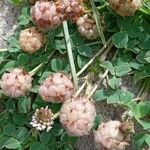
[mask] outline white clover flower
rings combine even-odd
[[[47,105],[46,108],[37,109],[33,116],[32,117],[32,121],[30,123],[33,127],[40,131],[45,130],[48,132],[49,132],[49,131],[52,127],[52,126],[54,123],[54,119],[55,119],[54,115],[51,110],[52,109],[47,108],[49,107]]]

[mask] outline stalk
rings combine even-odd
[[[73,77],[74,85],[75,83],[75,88],[77,88],[78,84],[78,79],[77,78],[75,66],[74,61],[72,50],[70,39],[68,28],[68,26],[67,21],[63,21],[63,25],[64,35],[66,43],[67,50],[68,54],[69,60],[71,71]]]
[[[59,112],[55,113],[53,117],[52,118],[52,119],[56,119],[60,114],[60,110]]]
[[[5,48],[4,49],[0,49],[0,52],[5,52],[9,50]]]
[[[103,75],[102,77],[93,88],[92,90],[87,97],[87,99],[90,99],[91,97],[95,92],[99,86],[105,78],[107,75],[109,71],[107,70],[106,70]]]
[[[43,63],[40,64],[32,70],[28,73],[32,76],[43,66]]]
[[[44,64],[45,63],[42,63],[40,64],[34,68],[34,69],[29,72],[29,73],[32,77]],[[49,60],[53,55],[55,52],[54,50],[48,57]]]
[[[96,54],[95,55],[82,69],[77,73],[77,76],[81,75],[94,61],[99,55],[101,55],[106,48],[108,46],[109,46],[110,42],[111,42],[111,38],[107,41],[106,46],[106,47],[104,46],[102,47],[100,51]]]
[[[106,77],[107,77],[109,70],[108,72],[108,68],[104,73],[102,77],[101,78],[93,88],[92,90],[87,97],[87,99],[90,99],[92,96],[96,91],[102,82],[105,78]],[[117,54],[117,51],[113,57],[113,60],[116,58]]]
[[[106,46],[106,42],[103,31],[99,16],[101,15],[99,13],[96,6],[95,5],[94,0],[90,0],[90,1],[92,8],[93,14],[96,24],[100,37],[105,48]]]
[[[103,4],[102,6],[98,6],[97,9],[100,10],[106,7],[107,5],[108,7],[108,3]],[[91,13],[92,12],[91,8],[90,10],[85,10],[84,13]]]

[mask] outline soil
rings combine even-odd
[[[20,12],[20,11],[17,7],[13,6],[8,2],[5,0],[1,0],[0,3],[0,43],[0,48],[7,48],[7,41],[6,41],[9,36],[13,35],[15,30],[17,27],[17,18]],[[108,105],[104,102],[99,102],[101,103],[96,104],[96,108],[98,113],[100,114],[103,119],[103,121],[107,121],[113,119],[120,120],[121,116],[121,115],[123,112],[123,111],[120,107],[112,105]],[[78,142],[75,149],[78,150],[94,150],[96,149],[94,145],[93,139],[93,135],[92,133],[88,136],[86,136],[79,138]],[[127,89],[132,92],[136,95],[138,92],[138,88],[134,84],[131,76],[127,76],[123,78],[122,83],[122,87]],[[132,144],[126,149],[128,150],[134,150],[136,149],[132,146],[134,145]]]

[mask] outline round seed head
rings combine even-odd
[[[40,87],[39,89],[39,93],[44,101],[48,102],[57,103],[61,103],[68,99],[70,99],[72,96],[74,91],[74,87],[72,82],[68,77],[61,73],[56,73],[54,74],[49,76],[43,83]]]
[[[108,121],[110,122],[103,123],[100,125],[98,129],[95,133],[95,141],[96,145],[99,150],[101,149],[101,145],[109,150],[123,150],[129,145],[128,141],[130,140],[130,137],[128,133],[122,131],[122,123],[118,121]]]
[[[91,129],[92,129],[96,114],[96,111],[94,106],[92,102],[84,98],[80,97],[81,98],[76,98],[70,99],[64,102],[61,109],[60,116],[60,121],[61,123],[64,127],[67,130],[68,134],[75,136],[80,136],[87,135],[89,134]]]
[[[52,1],[37,1],[33,7],[32,7],[31,11],[31,15],[33,20],[37,25],[39,27],[43,29],[47,29],[52,30],[56,28],[62,23],[63,19],[63,14],[59,12],[57,7],[55,3]]]
[[[17,98],[23,96],[31,89],[32,85],[32,79],[30,75],[22,69],[16,68],[14,69],[8,73],[4,73],[2,77],[2,81],[1,79],[0,84],[2,90],[5,95],[13,98]]]
[[[19,40],[19,44],[22,50],[30,54],[34,53],[35,52],[41,48],[46,42],[46,38],[43,33],[42,33],[38,31],[37,31],[36,27],[33,27],[26,29],[22,31],[21,31]]]
[[[140,0],[109,0],[109,3],[113,10],[118,14],[122,16],[130,16],[134,15],[134,14],[136,11],[141,5],[142,1]]]

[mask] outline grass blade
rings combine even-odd
[[[101,23],[99,17],[100,19],[100,15],[98,11],[96,6],[95,5],[94,0],[90,0],[90,1],[92,8],[93,14],[96,24],[100,37],[105,48],[106,46],[106,42],[103,32]]]
[[[68,27],[67,21],[64,21],[63,24],[64,35],[66,43],[67,50],[69,59],[70,67],[71,67],[71,71],[73,78],[74,83],[76,88],[77,88],[78,84],[78,82],[76,72],[74,61],[72,50],[70,39]]]

